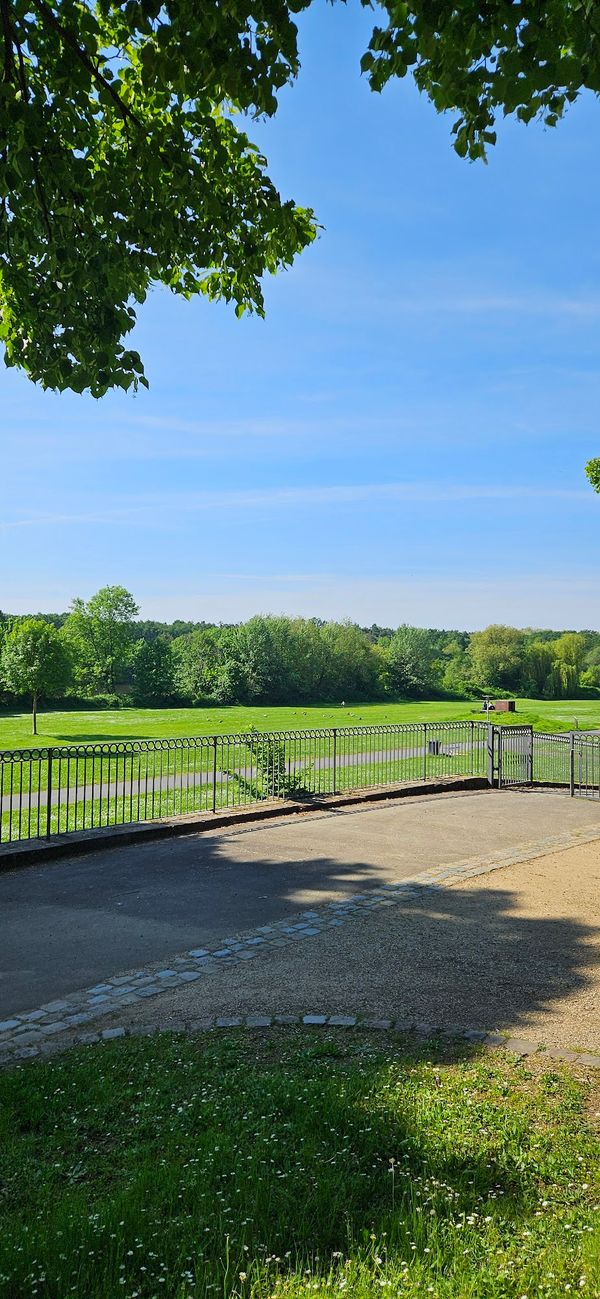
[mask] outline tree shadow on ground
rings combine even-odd
[[[395,894],[383,887],[381,872],[373,861],[337,859],[315,853],[311,858],[283,857],[284,838],[279,834],[280,857],[253,857],[252,836],[247,830],[126,846],[6,875],[0,879],[1,931],[0,1008],[5,1015],[30,1008],[118,974],[198,948],[223,949],[229,940],[310,910],[312,936],[281,935],[288,945],[274,948],[268,943],[250,963],[215,961],[210,976],[156,1000],[154,1014],[165,1019],[165,1006],[176,1017],[247,1013],[366,1013],[424,1021],[433,1025],[514,1031],[532,1021],[542,1024],[598,983],[593,924],[578,912],[547,914],[547,905],[524,907],[516,891],[490,883],[450,888],[413,884],[410,892]],[[592,1048],[590,1018],[579,1017],[578,1033],[584,1024]]]
[[[100,732],[96,733],[88,731],[81,733],[71,732],[67,733],[53,732],[52,739],[63,742],[83,745],[98,743],[120,743],[129,745],[139,741],[147,741],[154,740],[159,744],[163,738],[155,735],[149,735],[136,733],[127,735],[116,734],[114,730],[106,733]]]

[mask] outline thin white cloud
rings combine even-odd
[[[177,494],[171,497],[157,494],[145,498],[147,504],[164,507],[171,504],[178,509],[197,510],[232,508],[239,509],[329,506],[364,503],[408,502],[425,503],[489,500],[511,501],[528,500],[541,500],[588,501],[593,498],[590,490],[561,488],[532,484],[448,484],[428,481],[356,484],[308,485],[285,487],[238,489]]]
[[[95,524],[102,525],[129,521],[129,515],[126,509],[107,511],[103,510],[85,514],[71,514],[35,515],[10,520],[0,520],[0,530],[52,527],[65,525],[72,526],[83,524]]]
[[[355,434],[371,437],[380,433],[394,432],[401,429],[411,432],[429,422],[431,415],[420,410],[414,413],[365,415],[318,413],[291,415],[286,411],[278,415],[222,419],[187,420],[168,413],[155,416],[135,416],[131,421],[133,425],[160,433],[180,433],[191,437],[192,441],[165,447],[164,443],[153,443],[154,453],[179,457],[200,455],[207,456],[219,448],[223,442],[241,442],[257,439],[306,439],[310,436],[322,438],[336,432],[343,435]],[[293,400],[313,405],[322,401],[329,403],[347,394],[341,389],[337,392],[296,394]],[[436,418],[443,424],[442,415],[436,411]],[[207,439],[202,444],[196,439]]]
[[[365,316],[389,319],[396,317],[463,316],[540,316],[547,320],[589,321],[600,317],[600,296],[549,291],[533,283],[507,290],[508,274],[502,283],[503,268],[495,267],[493,276],[488,269],[463,263],[462,274],[443,262],[437,266],[429,265],[426,273],[403,284],[403,292],[397,293],[387,284],[380,289],[373,286],[373,278],[362,278],[344,265],[314,268],[297,287],[311,310],[325,317],[348,310],[355,321],[363,326]]]
[[[557,501],[598,504],[590,489],[574,489],[532,484],[448,484],[424,481],[404,483],[338,484],[325,485],[221,490],[189,493],[151,493],[122,498],[117,506],[81,514],[64,513],[33,515],[0,521],[0,529],[9,529],[117,523],[143,523],[150,517],[156,522],[156,511],[160,510],[160,517],[214,510],[250,510],[333,507],[360,504],[426,503],[496,501]]]

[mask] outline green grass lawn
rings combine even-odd
[[[345,1031],[280,1030],[269,1036],[159,1036],[85,1048],[0,1075],[0,1295],[5,1299],[250,1299],[378,1299],[383,1294],[411,1299],[546,1299],[567,1293],[597,1296],[600,1261],[598,1226],[597,1084],[576,1081],[568,1067],[485,1055],[422,1044],[411,1048]]]
[[[28,713],[0,715],[0,748],[5,749],[53,744],[108,742],[113,740],[143,738],[165,738],[245,731],[254,726],[261,731],[335,726],[483,718],[476,703],[440,700],[396,703],[349,704],[345,707],[326,705],[308,705],[297,707],[257,707],[235,706],[206,708],[136,709],[85,712],[65,711],[46,712],[39,715],[37,740],[31,736],[31,719]],[[498,721],[533,724],[538,730],[564,730],[600,727],[600,700],[575,700],[547,701],[524,699],[517,702],[517,713],[513,715],[498,715]]]

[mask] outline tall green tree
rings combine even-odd
[[[463,698],[470,697],[473,691],[473,669],[471,660],[465,647],[458,638],[454,637],[447,641],[443,648],[441,680],[441,684],[444,690]]]
[[[0,659],[0,676],[9,691],[19,696],[29,695],[32,703],[32,733],[37,735],[37,716],[39,703],[42,697],[56,699],[63,695],[70,681],[71,669],[69,657],[63,637],[52,625],[40,619],[28,618],[17,623],[8,634],[4,642]]]
[[[565,632],[549,644],[552,654],[552,668],[548,679],[547,692],[554,698],[570,698],[577,691],[588,651],[588,639],[584,633]]]
[[[124,342],[151,284],[160,283],[186,298],[199,293],[233,302],[237,311],[263,311],[261,277],[290,264],[316,235],[313,212],[281,198],[267,172],[267,164],[239,124],[242,117],[273,115],[279,90],[296,77],[299,67],[295,15],[310,6],[311,0],[53,0],[0,0],[0,332],[8,364],[22,366],[32,379],[55,389],[87,389],[99,397],[111,386],[129,387],[145,381],[140,356]],[[495,141],[498,115],[555,125],[582,91],[600,92],[600,28],[597,5],[588,0],[461,0],[361,1],[379,14],[362,66],[374,91],[409,72],[439,112],[453,113],[454,146],[460,155],[479,159]]]
[[[514,690],[520,687],[523,662],[524,641],[522,632],[512,627],[495,624],[471,635],[469,643],[469,655],[472,663],[474,683],[483,689],[505,689]]]
[[[139,640],[134,643],[131,654],[133,694],[135,701],[143,705],[158,705],[171,702],[175,692],[175,664],[171,641],[162,634],[150,641]]]
[[[223,703],[234,702],[240,695],[233,685],[233,677],[230,673],[230,658],[227,645],[227,634],[216,628],[201,628],[178,637],[173,643],[173,654],[175,669],[175,683],[177,691],[183,699],[193,704],[214,700]],[[240,696],[245,697],[243,687]]]
[[[104,586],[87,601],[77,598],[72,602],[71,612],[65,624],[64,633],[72,648],[76,679],[82,688],[114,693],[120,677],[129,661],[135,633],[134,621],[139,611],[133,595],[122,586]]]
[[[246,684],[246,699],[250,702],[284,701],[288,695],[288,687],[290,672],[290,619],[259,615],[251,618],[237,629],[231,639],[232,655],[239,665],[242,677]]]
[[[584,670],[581,675],[580,680],[580,685],[596,687],[600,686],[600,643],[595,639],[586,656]]]
[[[582,671],[588,651],[588,640],[586,634],[573,632],[565,632],[551,643],[554,658],[573,667],[577,675]]]
[[[321,638],[325,651],[325,660],[318,698],[338,700],[363,700],[375,698],[381,693],[380,671],[381,665],[377,649],[368,639],[358,626],[349,621],[324,623],[321,629]]]
[[[525,646],[523,664],[524,683],[528,691],[535,697],[543,696],[548,693],[551,688],[552,674],[554,662],[553,642],[537,638],[528,642]]]
[[[435,685],[433,666],[437,650],[437,637],[425,629],[403,624],[397,630],[389,642],[388,651],[388,675],[389,689],[392,695],[425,696]]]

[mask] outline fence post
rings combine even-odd
[[[532,785],[534,777],[534,737],[533,726],[531,726],[529,732],[529,742],[530,744],[528,758],[528,783]]]
[[[488,781],[491,787],[494,785],[494,755],[495,729],[492,725],[488,723],[487,743],[488,757]]]
[[[426,780],[427,776],[427,724],[425,721],[423,724],[423,780]]]
[[[213,781],[212,804],[212,812],[216,814],[216,788],[217,766],[217,736],[214,736],[212,741],[213,745]]]
[[[332,783],[332,794],[335,794],[336,790],[336,773],[337,751],[337,728],[333,728],[333,760]]]
[[[473,774],[474,770],[474,733],[475,723],[472,718],[470,721],[470,774]]]
[[[52,773],[53,749],[49,747],[47,761],[47,794],[46,817],[46,837],[49,838],[51,834],[51,806],[52,784]],[[58,813],[59,827],[60,825],[60,807]]]
[[[570,737],[569,773],[570,795],[573,799],[575,791],[575,757],[574,732],[570,732]]]

